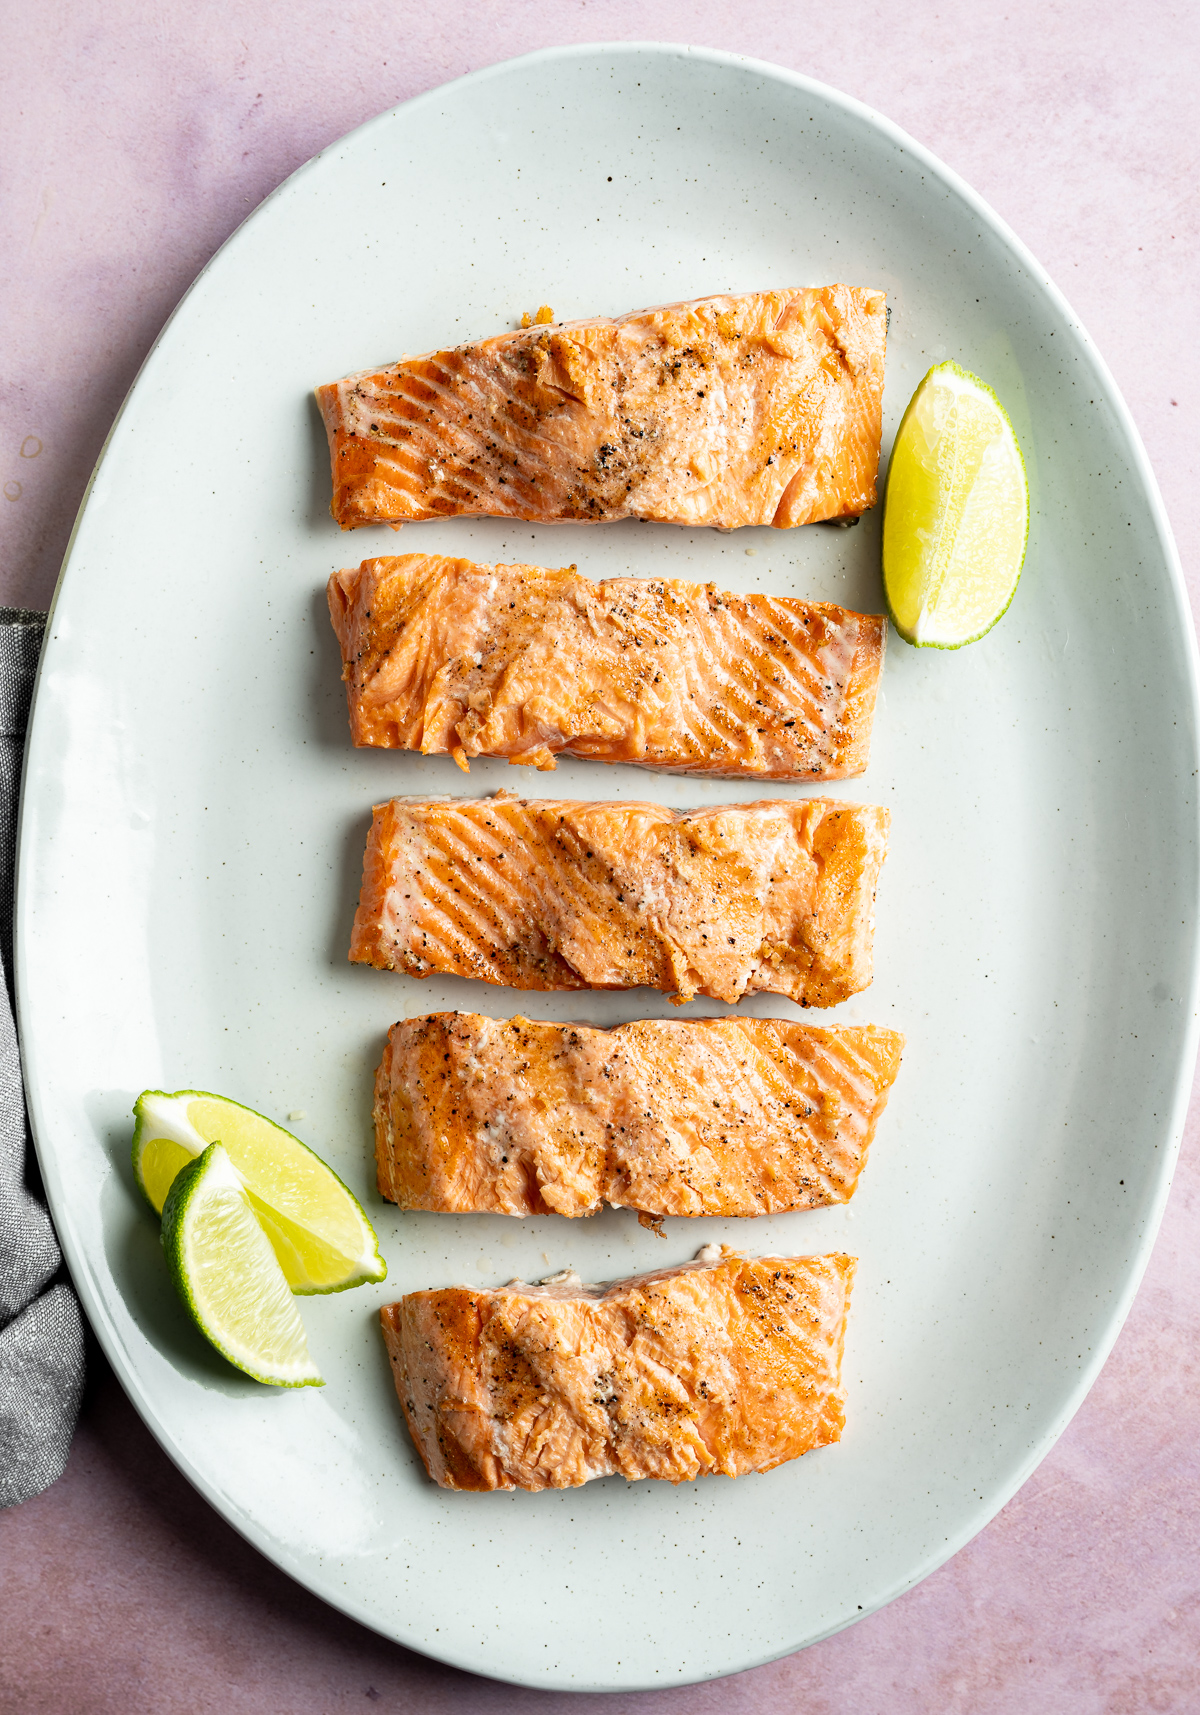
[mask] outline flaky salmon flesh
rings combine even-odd
[[[445,1012],[393,1024],[376,1077],[374,1115],[379,1191],[403,1208],[453,1213],[590,1216],[606,1204],[637,1210],[647,1225],[667,1216],[757,1216],[845,1202],[853,1193],[899,1066],[904,1039],[898,1032],[870,1026],[816,1027],[785,1019],[735,1018],[633,1021],[608,1030],[515,1017],[503,1022],[472,1013]]]
[[[649,802],[530,801],[502,793],[487,799],[395,799],[374,808],[349,956],[352,961],[414,976],[456,975],[521,989],[558,990],[651,986],[685,1002],[698,994],[732,1002],[753,991],[779,994],[805,1005],[832,1006],[867,986],[871,977],[875,889],[887,846],[887,810],[825,798],[732,805],[683,813]]]
[[[330,444],[333,482],[332,514],[343,528],[470,514],[549,522],[597,522],[633,518],[692,526],[795,525],[857,516],[875,503],[886,339],[885,294],[844,284],[818,288],[715,296],[626,315],[529,328],[404,360],[316,389]]]
[[[784,780],[831,779],[860,774],[866,767],[887,622],[829,605],[759,594],[743,596],[684,581],[617,578],[596,585],[571,568],[480,564],[447,556],[414,554],[373,560],[330,577],[327,600],[341,649],[354,744],[452,755],[463,769],[477,755],[553,770],[557,754],[664,769]]]
[[[517,1282],[493,1292],[462,1287],[416,1292],[381,1310],[382,1326],[401,1406],[417,1450],[434,1482],[455,1490],[564,1489],[607,1475],[686,1481],[709,1472],[733,1476],[768,1470],[840,1438],[845,1417],[841,1372],[845,1324],[856,1259],[841,1254],[747,1258],[727,1249],[714,1258],[707,1249],[696,1262],[595,1289],[568,1275],[536,1287]]]

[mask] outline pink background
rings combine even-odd
[[[1114,371],[1149,450],[1179,542],[1195,610],[1200,602],[1198,442],[1200,407],[1200,255],[1194,143],[1200,31],[1189,5],[951,0],[714,3],[702,11],[676,0],[476,0],[457,6],[314,1],[6,0],[0,68],[0,223],[0,601],[47,606],[81,493],[115,412],[155,334],[199,268],[260,199],[315,151],[375,112],[464,72],[547,44],[608,39],[683,40],[752,54],[824,79],[889,115],[963,175],[1026,241],[1070,299]],[[553,1712],[584,1704],[608,1711],[986,1715],[1120,1715],[1200,1709],[1200,1247],[1193,1236],[1200,1189],[1200,1111],[1194,1103],[1175,1189],[1141,1293],[1100,1381],[1051,1456],[993,1524],[947,1566],[883,1612],[796,1657],[706,1688],[589,1698],[523,1691],[448,1670],[380,1640],[316,1601],[248,1548],[190,1489],[150,1439],[97,1353],[68,1473],[51,1491],[0,1519],[0,1711],[31,1715],[353,1710]]]

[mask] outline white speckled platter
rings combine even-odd
[[[224,246],[165,329],[116,423],[71,545],[52,616],[28,753],[17,918],[20,1017],[36,1141],[63,1244],[93,1326],[146,1422],[201,1491],[262,1551],[321,1596],[398,1641],[480,1672],[544,1687],[650,1687],[730,1673],[817,1640],[906,1590],[978,1531],[1046,1453],[1095,1376],[1126,1312],[1160,1220],[1196,1044],[1197,685],[1191,629],[1163,509],[1126,410],[1088,339],[1034,261],[970,191],[898,130],[837,93],[766,65],[671,47],[602,46],[536,54],[433,92],[368,124],[297,174]],[[539,996],[350,968],[344,957],[370,803],[391,793],[460,791],[451,761],[351,751],[323,587],[329,571],[374,553],[433,547],[488,559],[577,560],[588,575],[673,574],[880,609],[878,512],[856,529],[704,533],[641,525],[541,528],[461,521],[340,535],[328,517],[328,467],[310,388],[362,366],[504,328],[544,301],[561,317],[614,312],[707,292],[836,281],[886,287],[892,307],[884,445],[926,367],[952,356],[993,383],[1012,415],[1031,472],[1033,519],[1026,573],[1010,613],[985,641],[956,655],[890,645],[870,773],[835,790],[890,806],[893,845],[879,894],[874,986],[829,1016],[902,1027],[909,1051],[858,1195],[848,1208],[747,1223],[667,1221],[665,1244],[620,1212],[586,1222],[402,1215],[377,1199],[370,1162],[370,1078],[387,1025],[438,1006],[611,1021],[672,1010],[659,994]],[[847,1346],[848,1428],[843,1442],[766,1476],[669,1486],[608,1480],[565,1494],[446,1495],[426,1482],[402,1425],[376,1325],[376,1306],[410,1288],[541,1275],[569,1264],[598,1279],[685,1259],[713,1239],[765,1253],[847,1248],[861,1258]],[[145,1085],[217,1089],[296,1124],[368,1204],[390,1268],[385,1285],[302,1305],[326,1388],[282,1395],[246,1381],[205,1349],[176,1304],[127,1164],[130,1101]],[[700,804],[756,796],[752,787],[567,763],[538,789]],[[467,789],[532,783],[497,763],[480,763]],[[789,1011],[763,995],[747,1011]]]

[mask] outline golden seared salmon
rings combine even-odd
[[[763,595],[739,595],[676,580],[611,579],[596,585],[569,568],[479,564],[446,556],[417,554],[370,560],[330,577],[327,598],[342,654],[354,744],[452,755],[465,771],[470,757],[493,756],[552,770],[556,753],[663,769],[790,780],[846,777],[866,768],[887,621],[831,606]]]
[[[493,1292],[462,1287],[413,1293],[380,1312],[403,1415],[429,1475],[442,1487],[461,1490],[569,1488],[609,1474],[683,1482],[712,1471],[735,1477],[772,1468],[841,1437],[845,1415],[840,1369],[855,1259],[842,1254],[748,1258],[708,1246],[694,1263],[595,1288],[568,1274],[534,1287],[518,1281]]]
[[[596,522],[630,517],[693,526],[794,525],[857,516],[875,503],[887,323],[883,292],[836,285],[705,298],[627,315],[530,328],[399,361],[316,389],[332,451],[333,515],[343,528],[382,522],[396,524],[461,514],[501,516],[540,522]]]
[[[637,1210],[648,1225],[666,1216],[755,1216],[846,1202],[854,1190],[900,1062],[904,1039],[898,1032],[869,1026],[821,1028],[783,1019],[643,1020],[608,1030],[515,1017],[501,1022],[478,1014],[449,1011],[394,1024],[376,1076],[374,1112],[379,1191],[401,1207],[452,1213],[592,1215],[605,1203]]]
[[[767,990],[807,1005],[832,1006],[870,983],[876,881],[886,852],[887,810],[829,799],[765,801],[681,813],[647,802],[528,801],[502,792],[488,799],[395,799],[374,808],[349,959],[419,977],[447,973],[523,989],[552,990],[652,986],[686,1002],[698,993],[733,1003],[745,994]]]

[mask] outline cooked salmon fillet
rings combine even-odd
[[[845,1202],[852,1195],[899,1066],[904,1039],[898,1032],[870,1026],[821,1028],[783,1019],[642,1020],[607,1030],[514,1017],[502,1022],[473,1013],[451,1012],[404,1020],[392,1026],[376,1077],[374,1113],[379,1191],[401,1207],[452,1213],[592,1215],[605,1203],[638,1210],[649,1225],[664,1216],[755,1216]]]
[[[316,389],[332,452],[333,516],[345,528],[380,522],[398,524],[459,514],[488,515],[540,522],[596,522],[630,517],[693,526],[794,525],[858,515],[875,503],[886,336],[884,293],[834,285],[704,298],[627,315],[530,328],[415,357]]]
[[[518,1282],[496,1291],[460,1288],[415,1292],[380,1312],[402,1411],[417,1449],[433,1481],[450,1490],[566,1489],[609,1474],[683,1482],[712,1471],[731,1476],[767,1470],[840,1438],[846,1417],[839,1373],[855,1259],[842,1254],[752,1258],[710,1247],[694,1263],[615,1283],[604,1290],[567,1274],[537,1287]]]
[[[750,992],[768,991],[808,1005],[833,1006],[870,983],[876,881],[886,852],[887,810],[829,799],[766,801],[679,813],[648,802],[528,801],[503,793],[487,799],[395,799],[374,808],[349,959],[419,977],[447,973],[523,989],[552,990],[651,986],[685,1001],[699,994],[731,1002]]]
[[[571,568],[479,564],[436,554],[374,559],[330,577],[327,598],[342,654],[354,744],[452,755],[465,771],[470,757],[493,756],[552,770],[556,753],[665,769],[789,780],[846,777],[865,770],[887,622],[829,605],[763,595],[739,595],[676,580],[611,579],[596,585]]]

